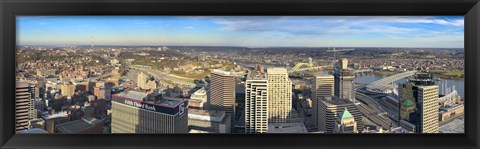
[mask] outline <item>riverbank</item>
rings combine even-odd
[[[433,77],[441,78],[446,79],[444,78],[457,79],[464,79],[464,72],[462,71],[448,71],[450,72],[442,73],[432,73]]]
[[[451,79],[464,79],[464,72],[462,71],[448,71],[450,72],[442,73],[432,73],[432,75],[434,78]],[[389,71],[382,70],[380,71],[373,71],[373,73],[384,76],[388,76],[393,75],[398,73],[399,72]]]

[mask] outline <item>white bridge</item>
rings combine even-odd
[[[392,83],[403,78],[409,77],[415,75],[417,71],[413,70],[415,71],[409,71],[397,74],[390,76],[384,78],[371,83],[372,84],[367,85],[367,91],[373,92],[376,93],[383,93],[385,94],[392,93],[395,86],[391,85]]]

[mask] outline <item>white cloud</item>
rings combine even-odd
[[[220,30],[237,31],[272,31],[285,32],[295,34],[313,34],[336,33],[406,33],[420,30],[419,28],[409,27],[398,27],[396,23],[404,23],[412,25],[426,23],[457,27],[463,26],[464,22],[463,19],[454,19],[450,20],[431,17],[414,17],[410,16],[406,17],[390,16],[373,17],[365,16],[345,16],[341,17],[337,16],[311,17],[306,16],[304,17],[266,17],[257,16],[253,17],[220,17],[214,18],[214,23],[221,25]],[[363,29],[357,29],[360,25]]]

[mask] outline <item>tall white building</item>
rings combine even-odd
[[[348,65],[348,59],[346,58],[342,58],[341,61],[340,65],[342,66],[339,68],[343,69],[347,69]]]
[[[34,97],[35,91],[34,86],[33,86],[26,82],[18,81],[16,83],[16,89],[15,110],[15,125],[16,131],[26,130],[31,128],[29,121],[37,118],[37,113],[34,106]]]
[[[137,80],[137,86],[142,89],[146,89],[147,87],[147,82],[148,76],[142,72],[139,74],[138,73]]]
[[[420,132],[423,133],[438,133],[439,131],[439,125],[438,116],[439,114],[438,87],[437,85],[434,85],[430,86],[419,86],[418,89],[418,100],[420,107],[421,111],[420,128]]]
[[[288,78],[288,74],[287,69],[283,68],[273,68],[267,69],[268,91],[269,96],[268,99],[268,112],[269,122],[274,123],[282,123],[286,122],[290,117],[292,106],[292,81]]]
[[[245,133],[266,133],[268,130],[268,96],[268,82],[265,77],[258,76],[258,77],[251,76],[246,80],[245,87]]]
[[[318,129],[318,103],[318,98],[325,97],[330,97],[334,96],[334,76],[332,75],[317,75],[319,76],[315,76],[315,77],[312,84],[312,110],[312,118],[314,121],[315,125],[315,129]]]

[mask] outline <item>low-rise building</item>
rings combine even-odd
[[[225,114],[225,112],[223,111],[207,110],[193,109],[189,109],[188,120],[188,124],[189,130],[194,130],[203,131],[211,133],[230,133],[231,131],[230,115]]]
[[[56,133],[78,134],[95,134],[102,133],[103,131],[103,127],[104,121],[93,118],[85,118],[84,116],[84,118],[77,120],[64,123],[55,126]]]
[[[464,114],[464,105],[462,104],[454,104],[456,105],[452,105],[444,107],[445,108],[440,108],[439,116],[439,120],[440,122],[444,122],[449,121],[459,116],[465,115]]]

